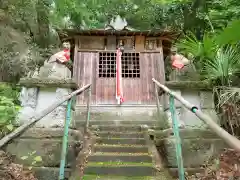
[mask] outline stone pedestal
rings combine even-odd
[[[39,180],[51,180],[58,179],[60,163],[61,161],[62,141],[64,133],[64,128],[30,128],[18,137],[9,143],[4,147],[4,151],[14,156],[14,162],[17,163],[22,164],[26,167],[32,167],[32,169]],[[68,170],[75,167],[76,160],[78,153],[82,150],[83,144],[83,136],[80,131],[70,129],[69,131],[67,151],[66,154],[66,160],[65,169]],[[40,156],[42,160],[34,163],[34,159]]]
[[[207,163],[214,158],[217,158],[219,154],[223,149],[227,147],[223,140],[216,136],[213,132],[209,130],[195,129],[180,129],[180,135],[182,143],[182,149],[183,163],[185,168],[199,168],[203,165]],[[172,132],[164,131],[155,134],[156,140],[156,144],[160,152],[164,158],[165,162],[167,166],[173,168],[177,168],[177,163],[175,147],[175,143],[176,141],[174,137]]]
[[[213,95],[211,87],[207,84],[199,81],[188,81],[184,82],[184,81],[180,82],[168,81],[170,82],[166,82],[166,86],[172,90],[173,91],[180,95],[186,100],[192,104],[197,107],[205,113],[209,115],[215,122],[219,123],[219,122],[218,118],[214,109],[214,104]],[[205,123],[201,120],[193,113],[184,107],[179,101],[175,100],[176,114],[180,126],[186,128],[191,128],[206,129],[206,127]],[[163,105],[164,110],[168,116],[168,122],[171,126],[172,122],[171,115],[169,108],[169,95],[164,94],[164,98]]]
[[[192,112],[183,106],[179,101],[175,100],[176,116],[180,126],[184,129],[180,129],[180,135],[182,144],[182,152],[184,167],[186,168],[191,167],[198,168],[202,165],[207,163],[210,159],[219,154],[219,153],[226,145],[215,133],[208,129],[207,125],[201,120]],[[200,81],[183,81],[179,82],[169,81],[165,83],[168,88],[180,95],[186,100],[199,109],[204,113],[210,116],[216,123],[220,123],[216,113],[214,109],[214,102],[213,98],[212,87],[205,83]],[[175,147],[176,140],[171,129],[167,129],[169,130],[161,131],[155,134],[156,143],[163,157],[165,157],[166,163],[169,167],[177,168],[176,150]],[[168,116],[168,122],[171,128],[172,126],[172,122],[171,115],[169,109],[169,95],[164,94],[163,108],[165,112]]]
[[[19,125],[23,124],[29,121],[32,116],[40,112],[45,109],[58,100],[71,93],[77,86],[72,79],[68,79],[62,80],[54,79],[46,78],[48,79],[38,78],[24,78],[20,80],[20,84],[24,87],[21,93],[21,97],[20,99],[22,104],[22,108],[18,114],[17,121]],[[64,127],[66,117],[67,105],[67,101],[66,101],[52,112],[44,117],[35,124],[36,127],[43,127],[47,128],[54,127]]]

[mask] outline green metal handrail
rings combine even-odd
[[[30,115],[29,122],[26,123],[17,128],[12,132],[5,136],[0,140],[0,148],[1,148],[8,143],[8,142],[17,137],[22,133],[32,126],[44,117],[50,113],[55,109],[65,102],[72,98],[74,96],[78,95],[82,93],[92,85],[90,84],[88,84],[79,89],[66,96],[64,96],[49,106],[43,110],[31,116]]]
[[[165,86],[160,83],[153,78],[153,82],[160,88],[161,88],[162,92],[172,95],[174,98],[175,99],[179,101],[184,107],[193,113],[209,127],[212,131],[222,139],[232,148],[240,152],[240,140],[235,137],[222,128],[208,115],[204,113],[199,109],[195,106],[187,101],[180,95],[172,91]]]
[[[66,119],[64,129],[64,133],[62,145],[61,157],[60,166],[59,176],[59,180],[64,180],[65,176],[65,165],[67,152],[68,140],[68,136],[69,128],[71,120],[71,116],[72,112],[71,110],[73,98],[72,98],[68,101],[67,110]],[[85,90],[88,90],[88,94],[87,111],[87,116],[84,130],[86,134],[89,124],[90,116],[90,111],[91,93],[91,87],[90,85],[88,89]]]
[[[170,105],[170,110],[172,119],[173,129],[175,139],[176,157],[178,166],[178,170],[179,178],[181,180],[185,180],[185,176],[183,163],[182,152],[181,143],[181,139],[179,133],[179,124],[176,115],[176,109],[174,103],[174,97],[170,95],[169,97]],[[160,115],[160,101],[159,97],[158,88],[156,83],[154,83],[155,87],[155,94],[156,98],[157,106],[158,115]]]
[[[176,151],[178,167],[179,175],[180,180],[184,180],[184,174],[183,161],[182,156],[181,143],[179,135],[178,120],[176,119],[174,101],[175,99],[179,101],[186,108],[193,113],[201,120],[205,122],[208,127],[222,139],[231,147],[239,152],[240,152],[240,140],[230,134],[218,125],[211,117],[204,113],[199,109],[195,106],[187,101],[180,95],[172,91],[162,84],[157,81],[153,78],[152,80],[154,83],[156,88],[158,87],[161,88],[162,93],[166,93],[166,94],[170,95],[170,110],[172,118],[173,124],[174,135],[176,139]],[[160,106],[159,97],[157,97],[157,105]],[[157,96],[159,96],[157,89],[156,90],[155,92]]]
[[[174,98],[171,94],[169,97],[170,106],[170,110],[172,118],[173,129],[175,140],[176,155],[178,167],[178,172],[179,178],[180,180],[184,180],[185,178],[184,168],[183,163],[182,150],[181,143],[181,139],[179,133],[179,123],[177,119]]]
[[[67,112],[66,119],[64,127],[64,132],[63,139],[61,155],[60,167],[59,176],[59,180],[64,180],[65,166],[66,159],[66,155],[68,143],[68,133],[71,120],[71,116],[72,112],[71,110],[72,98],[68,101],[67,108]]]

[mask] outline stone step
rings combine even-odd
[[[107,125],[93,125],[89,128],[93,131],[109,131],[114,132],[112,131],[117,132],[141,132],[141,126],[138,126],[134,125],[136,126],[126,125],[121,125],[117,126],[113,125],[109,125],[105,124]]]
[[[157,178],[156,177],[148,176],[114,176],[100,175],[102,176],[96,175],[84,175],[84,180],[157,180]]]
[[[32,171],[34,172],[34,176],[39,180],[55,180],[59,179],[59,167],[53,168],[55,167],[32,167]],[[70,177],[71,173],[71,169],[69,168],[65,168],[65,175],[64,173],[65,179],[68,179]]]
[[[147,146],[139,145],[130,146],[128,145],[113,145],[109,144],[111,145],[95,145],[94,148],[94,152],[111,152],[115,153],[119,152],[126,153],[148,153],[148,148]]]
[[[104,125],[102,124],[111,125],[117,126],[122,125],[143,125],[154,126],[158,124],[158,121],[156,120],[90,120],[89,123],[90,127],[92,125]],[[86,121],[84,120],[76,120],[75,122],[77,126],[77,127],[81,127],[81,126],[85,125]]]
[[[143,138],[144,136],[145,135],[141,132],[117,132],[111,131],[113,132],[105,131],[99,131],[101,132],[96,132],[95,135],[99,137],[118,138]]]
[[[152,162],[152,158],[149,154],[133,153],[104,153],[98,152],[88,157],[88,162],[109,162],[107,161],[116,162],[134,162],[139,163],[146,162],[150,163]]]
[[[103,162],[93,163],[89,162],[84,170],[85,175],[86,174],[93,175],[106,175],[125,176],[154,176],[156,173],[156,171],[151,163],[146,163],[140,164],[142,163],[137,163],[115,164],[107,163]]]
[[[103,138],[99,137],[101,138],[96,138],[96,143],[99,144],[114,144],[112,145],[116,144],[115,145],[121,144],[130,145],[145,145],[145,139],[141,138]]]
[[[131,121],[138,120],[157,120],[158,115],[157,112],[157,108],[155,104],[154,107],[145,106],[139,107],[139,105],[133,106],[135,105],[127,105],[128,107],[124,106],[123,104],[120,108],[119,105],[109,105],[111,106],[105,105],[100,105],[94,106],[95,105],[91,106],[91,111],[90,116],[91,120],[133,120]],[[77,120],[86,120],[87,116],[87,112],[85,106],[81,107],[76,107],[76,109],[73,115],[73,118]]]

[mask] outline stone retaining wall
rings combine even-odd
[[[216,136],[213,132],[209,130],[193,129],[180,129],[180,135],[182,143],[182,151],[184,167],[187,168],[191,168],[200,167],[208,162],[217,156],[227,145],[223,141],[223,140]],[[157,147],[160,153],[164,158],[166,166],[172,168],[177,168],[177,163],[175,147],[175,139],[172,130],[166,130],[164,131],[159,131],[154,133],[155,141]]]
[[[199,81],[178,82],[174,82],[170,81],[166,82],[166,86],[176,93],[180,95],[186,100],[198,108],[204,113],[210,116],[215,122],[219,123],[219,120],[215,111],[214,106],[214,102],[212,89],[210,85]],[[204,122],[201,120],[193,113],[189,110],[184,107],[179,101],[175,100],[176,114],[181,126],[183,126],[186,128],[194,128],[205,129],[207,128]],[[168,121],[171,127],[171,116],[169,108],[169,95],[165,94],[164,93],[163,108],[165,112],[168,116]]]
[[[22,164],[26,166],[32,166],[34,171],[36,172],[36,175],[39,180],[49,180],[45,174],[50,174],[49,178],[50,177],[58,177],[58,170],[60,166],[61,154],[62,147],[63,129],[61,128],[31,128],[25,132],[19,137],[10,142],[9,144],[4,147],[4,150],[14,156],[14,161],[17,163]],[[66,160],[66,168],[70,168],[73,167],[77,156],[82,147],[83,138],[82,134],[78,131],[69,129],[68,146]],[[41,156],[42,160],[41,162],[37,162],[36,164],[32,164],[35,156]],[[21,158],[25,156],[30,156],[24,160]],[[37,152],[31,156],[28,154],[33,152]]]

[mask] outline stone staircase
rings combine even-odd
[[[153,163],[152,159],[152,155],[149,151],[144,134],[141,128],[141,124],[146,124],[151,126],[155,124],[155,121],[126,121],[124,120],[116,121],[91,121],[92,125],[90,129],[96,134],[96,143],[93,148],[93,152],[91,154],[88,158],[88,162],[85,168],[84,173],[85,174],[83,180],[139,180],[156,180],[156,170]]]

